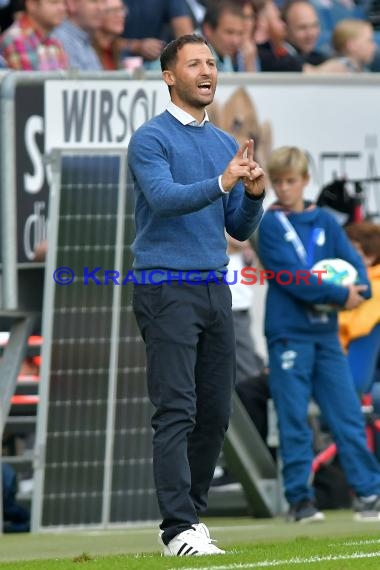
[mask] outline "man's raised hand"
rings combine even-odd
[[[221,183],[224,191],[229,192],[236,184],[240,180],[243,182],[246,192],[255,195],[261,195],[265,187],[265,176],[263,171],[253,159],[254,155],[254,143],[252,139],[245,141],[238,150],[236,154],[228,165],[222,176]]]
[[[243,184],[246,192],[254,196],[258,196],[262,195],[265,189],[265,174],[261,167],[254,161],[254,142],[252,138],[248,141],[247,152],[247,157],[249,161],[250,168],[250,172],[249,176],[243,177]]]

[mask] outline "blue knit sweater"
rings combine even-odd
[[[167,111],[142,125],[132,136],[128,151],[128,163],[135,189],[135,213],[136,235],[132,248],[135,257],[134,270],[137,277],[144,270],[158,269],[184,271],[194,270],[206,272],[225,273],[227,264],[225,228],[230,235],[240,240],[246,240],[257,227],[262,215],[262,201],[248,198],[241,183],[237,184],[229,194],[222,194],[218,182],[218,178],[237,151],[237,143],[232,137],[208,122],[202,127],[183,125]]]
[[[306,251],[313,251],[308,264],[303,264],[300,260],[286,230],[276,216],[276,212],[281,211],[281,206],[275,204],[264,215],[259,231],[259,255],[264,267],[277,273],[282,270],[290,271],[293,276],[292,282],[286,286],[278,284],[274,279],[268,282],[269,286],[266,302],[265,332],[269,342],[281,338],[318,339],[329,333],[337,333],[337,312],[319,314],[313,311],[313,304],[335,304],[341,307],[345,305],[348,295],[348,288],[326,282],[318,283],[318,276],[310,276],[309,285],[302,281],[296,282],[296,270],[309,269],[318,261],[328,258],[342,258],[351,263],[358,271],[360,283],[368,285],[368,290],[361,294],[368,299],[371,294],[370,286],[362,259],[350,243],[344,231],[330,214],[321,208],[309,205],[301,212],[286,212],[287,217],[301,240]],[[311,243],[314,235],[319,235],[322,230],[324,238]]]

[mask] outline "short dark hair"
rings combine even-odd
[[[187,44],[201,44],[208,45],[207,41],[202,37],[198,35],[194,34],[189,34],[187,35],[183,35],[167,44],[164,49],[161,55],[160,60],[161,66],[161,70],[164,71],[169,69],[171,65],[175,64],[177,57],[178,52]]]

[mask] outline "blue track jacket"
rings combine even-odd
[[[366,299],[371,296],[370,286],[362,259],[351,244],[343,230],[331,214],[313,204],[305,203],[305,209],[301,212],[290,212],[282,209],[280,205],[276,203],[265,212],[259,230],[259,256],[266,270],[273,270],[276,275],[283,270],[291,272],[293,279],[289,285],[281,285],[274,279],[270,280],[266,302],[265,333],[269,343],[278,339],[305,338],[317,339],[327,333],[337,331],[337,312],[320,313],[313,309],[314,304],[328,304],[344,306],[348,296],[348,288],[319,280],[317,275],[308,277],[309,284],[297,278],[297,270],[309,270],[318,261],[328,258],[342,258],[352,264],[359,273],[358,283],[368,285],[368,289],[363,295]],[[303,244],[306,257],[302,260],[295,244],[293,232],[281,220],[279,212],[283,212]],[[282,279],[284,283],[289,280],[289,273],[284,273]]]

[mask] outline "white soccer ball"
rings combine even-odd
[[[312,267],[312,271],[323,271],[323,273],[315,275],[320,275],[323,281],[327,281],[337,285],[346,286],[357,283],[358,273],[354,266],[345,260],[338,258],[332,258],[330,259],[324,259],[319,261]],[[336,311],[343,308],[330,305],[314,305],[315,309],[319,311],[328,312]]]

